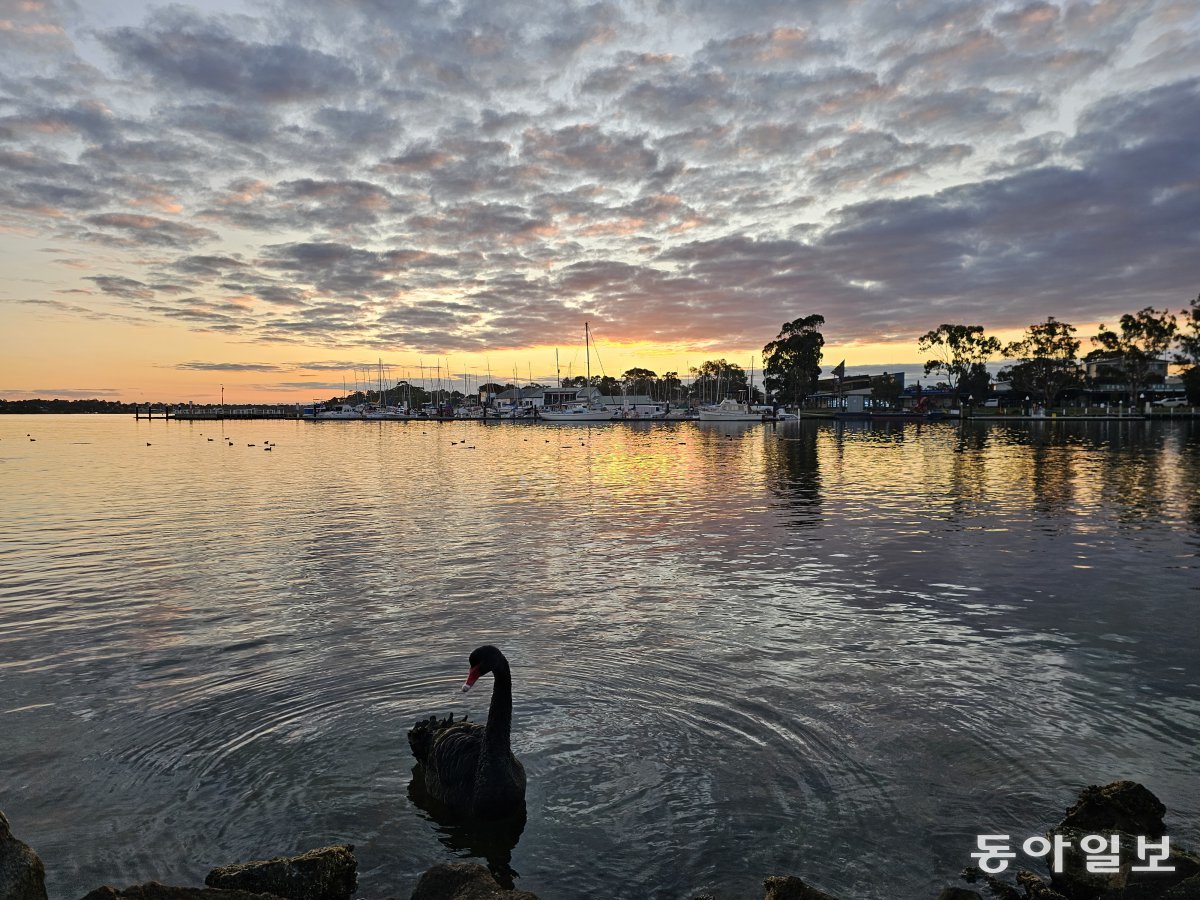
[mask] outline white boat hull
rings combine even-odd
[[[737,402],[731,399],[727,399],[717,405],[701,407],[699,411],[699,420],[704,421],[735,422],[758,422],[764,419],[764,411]]]

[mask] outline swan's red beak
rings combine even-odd
[[[481,674],[479,666],[473,666],[469,671],[467,678],[462,687],[462,692],[466,692],[470,690]]]

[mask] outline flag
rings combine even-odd
[[[840,379],[844,377],[845,371],[845,359],[839,365],[832,370],[832,375]]]

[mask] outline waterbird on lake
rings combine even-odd
[[[486,727],[464,720],[454,721],[453,713],[442,721],[433,716],[416,724],[407,734],[410,746],[419,764],[415,773],[428,795],[458,815],[481,819],[500,819],[523,813],[526,783],[525,769],[511,751],[510,738],[512,714],[512,683],[510,666],[502,652],[494,646],[484,645],[470,653],[468,675],[461,691],[467,692],[481,676],[490,672],[494,674],[494,683]]]

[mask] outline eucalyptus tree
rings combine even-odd
[[[1121,316],[1118,331],[1101,324],[1101,331],[1091,339],[1099,350],[1113,358],[1114,368],[1120,371],[1127,387],[1130,404],[1136,403],[1139,393],[1152,381],[1155,370],[1174,341],[1178,328],[1176,317],[1167,310],[1160,311],[1147,307],[1135,313]]]
[[[700,398],[720,402],[723,396],[736,396],[739,392],[747,389],[748,383],[746,373],[740,366],[728,362],[723,359],[706,361],[694,370],[693,388]]]
[[[662,390],[663,398],[669,400],[673,399],[678,400],[682,395],[683,384],[679,377],[678,373],[674,371],[668,371],[662,376],[659,382]]]
[[[924,362],[924,374],[944,374],[950,388],[957,396],[963,388],[967,388],[973,393],[986,388],[988,380],[986,362],[1001,351],[1001,343],[997,338],[984,335],[984,326],[976,325],[942,324],[921,337],[918,342],[918,352],[932,356]]]
[[[777,337],[763,347],[764,385],[768,391],[774,391],[785,402],[800,404],[814,391],[821,371],[820,365],[824,338],[819,329],[826,321],[821,314],[813,314],[783,324]]]
[[[1011,382],[1014,391],[1032,398],[1045,407],[1054,406],[1062,392],[1080,381],[1080,368],[1077,356],[1081,342],[1074,337],[1077,330],[1074,326],[1049,316],[1045,322],[1030,324],[1021,340],[1012,342],[1004,348],[1005,356],[1019,361],[1011,367],[1001,370],[999,378]]]
[[[626,371],[620,376],[630,393],[650,393],[650,387],[657,378],[656,372],[648,369],[635,367]]]
[[[1193,405],[1200,405],[1200,295],[1185,309],[1179,314],[1182,321],[1178,334],[1178,351],[1175,355],[1175,363],[1185,367],[1181,377],[1187,393],[1188,402]]]
[[[901,381],[895,375],[885,372],[880,376],[872,377],[871,384],[872,397],[876,402],[881,403],[888,408],[892,408],[898,403],[902,390]]]

